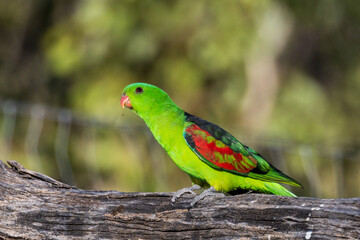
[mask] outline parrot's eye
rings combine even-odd
[[[140,94],[144,91],[143,90],[141,87],[137,87],[139,88],[136,88],[135,92],[138,94]]]

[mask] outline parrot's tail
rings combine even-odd
[[[269,192],[274,193],[272,194],[283,196],[287,196],[296,197],[296,195],[291,192],[284,187],[277,183],[268,182],[264,183],[264,184]]]

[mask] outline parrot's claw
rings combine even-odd
[[[200,194],[196,196],[190,204],[190,208],[194,207],[197,203],[198,202],[207,196],[212,195],[216,195],[225,196],[225,194],[220,192],[216,191],[214,187],[211,187],[205,190]]]
[[[184,194],[186,193],[193,194],[197,194],[193,191],[195,190],[198,190],[202,188],[198,185],[194,184],[193,186],[186,188],[181,189],[177,191],[171,199],[171,202],[174,203]]]

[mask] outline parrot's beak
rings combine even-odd
[[[125,107],[131,109],[132,107],[129,97],[123,94],[121,98],[121,106],[124,110]]]

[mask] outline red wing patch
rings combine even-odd
[[[249,158],[243,155],[232,150],[229,146],[225,144],[221,141],[216,139],[210,134],[206,131],[200,128],[195,124],[193,124],[185,129],[186,136],[190,136],[194,144],[194,150],[204,158],[211,163],[209,165],[214,165],[225,170],[231,171],[235,171],[241,173],[248,173],[257,166],[257,161],[251,157]]]

